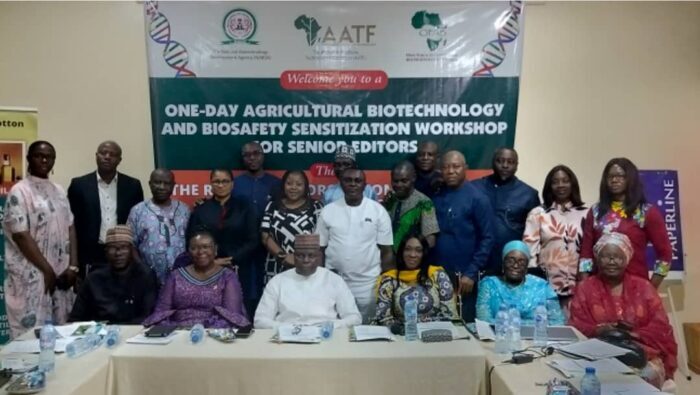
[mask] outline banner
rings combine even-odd
[[[0,158],[1,162],[0,173],[0,222],[4,217],[4,209],[7,194],[14,183],[24,178],[26,166],[25,161],[27,145],[37,138],[37,109],[6,107],[0,107]],[[9,339],[9,327],[6,314],[4,290],[5,266],[5,255],[4,230],[0,226],[0,233],[3,241],[0,245],[0,285],[0,323],[0,344],[6,343]]]
[[[388,188],[388,169],[401,160],[413,158],[420,141],[434,140],[442,151],[454,149],[464,152],[471,170],[490,170],[493,151],[500,146],[512,147],[514,142],[522,49],[523,9],[520,1],[474,3],[384,2],[149,2],[145,4],[152,124],[156,165],[175,170],[179,185],[175,195],[188,202],[204,193],[210,168],[241,169],[240,149],[248,141],[259,141],[265,153],[265,168],[281,172],[290,169],[306,169],[316,196],[322,192],[323,185],[336,182],[331,163],[338,145],[347,144],[356,149],[358,165],[368,171],[368,180],[381,196]]]
[[[684,256],[682,238],[678,175],[676,170],[639,170],[640,176],[643,183],[647,202],[657,207],[663,216],[673,253],[673,257],[671,263],[671,271],[668,278],[673,279],[681,279],[684,272]],[[647,248],[647,262],[649,270],[653,270],[656,257],[653,247],[650,244]]]

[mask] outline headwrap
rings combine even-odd
[[[521,252],[530,260],[530,251],[528,246],[523,242],[519,240],[514,240],[505,244],[502,251],[502,259],[506,258],[507,254],[515,250]]]
[[[106,231],[105,244],[123,242],[127,242],[133,245],[133,235],[132,231],[130,227],[126,225],[118,225]]]
[[[320,236],[317,234],[300,234],[295,236],[294,247],[296,249],[306,248],[307,249],[320,249]]]
[[[356,161],[355,152],[354,150],[351,146],[343,144],[345,145],[340,145],[337,149],[335,155],[335,161],[341,160],[344,159],[348,159],[354,162]]]
[[[633,253],[633,249],[630,241],[628,237],[622,233],[614,232],[609,233],[604,233],[595,244],[593,248],[595,256],[597,257],[602,249],[607,245],[611,244],[616,246],[620,248],[625,255],[626,261],[627,264],[631,260]]]

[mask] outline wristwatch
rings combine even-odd
[[[280,261],[283,261],[286,257],[287,254],[282,250],[276,254],[276,259]]]
[[[77,274],[77,273],[81,272],[80,271],[79,267],[76,266],[72,266],[72,265],[68,267],[68,270],[70,270]]]

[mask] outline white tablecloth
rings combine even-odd
[[[493,366],[490,378],[486,376],[486,386],[491,385],[491,395],[541,395],[546,393],[546,387],[542,385],[546,383],[552,378],[565,379],[563,375],[546,365],[546,361],[552,359],[565,359],[563,355],[556,353],[545,358],[539,358],[528,364],[516,365],[509,364],[501,365],[504,359],[509,359],[494,353],[494,342],[482,342],[483,349],[486,353],[487,369],[487,375]],[[647,386],[643,379],[635,375],[609,374],[602,372],[596,372],[605,391],[606,384],[627,383],[637,383]],[[582,376],[578,375],[568,380],[578,388]],[[532,344],[529,342],[524,342],[527,347]]]
[[[56,354],[56,360],[55,371],[47,377],[47,388],[40,394],[45,395],[97,395],[106,393],[109,361],[109,356],[115,349],[109,349],[102,347],[76,359],[70,359],[64,354]],[[132,336],[140,331],[141,327],[131,326],[122,328],[122,341],[127,337]],[[33,330],[20,337],[25,340],[34,338]],[[38,359],[38,354],[31,354],[25,358]],[[4,351],[0,351],[0,359],[9,355]],[[6,394],[5,387],[0,390],[0,394]],[[18,356],[23,354],[12,354]]]
[[[249,339],[240,339],[231,344],[222,344],[208,337],[201,345],[188,344],[186,332],[180,333],[171,344],[164,346],[123,344],[112,354],[109,370],[108,393],[112,395],[166,394],[170,395],[229,394],[293,395],[326,394],[406,395],[413,394],[455,394],[466,395],[482,393],[485,374],[485,354],[476,340],[458,340],[446,343],[404,342],[402,338],[395,342],[375,342],[349,343],[347,329],[337,329],[331,341],[311,345],[274,343],[269,340],[272,335],[272,330],[258,330]]]

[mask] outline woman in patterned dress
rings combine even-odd
[[[47,141],[36,141],[30,145],[27,155],[28,176],[13,186],[8,194],[4,212],[3,228],[5,235],[5,276],[4,287],[7,316],[10,328],[10,337],[14,339],[37,325],[42,325],[47,320],[51,320],[56,324],[65,324],[75,296],[71,289],[75,283],[78,265],[73,219],[65,191],[58,185],[47,179],[55,163],[56,154],[54,147]]]
[[[633,254],[626,269],[631,274],[649,280],[657,289],[669,271],[673,252],[662,213],[655,205],[647,202],[637,167],[628,158],[613,158],[605,166],[601,179],[599,201],[592,206],[585,223],[580,258],[579,271],[584,278],[594,270],[593,261],[593,247],[603,234],[615,232],[622,233],[630,239],[633,249]],[[646,250],[649,242],[653,247],[656,259],[652,269],[647,267]],[[650,279],[648,273],[649,269],[653,271]]]
[[[381,275],[378,281],[377,307],[374,322],[380,325],[390,326],[395,323],[404,323],[404,313],[403,308],[408,297],[412,295],[417,302],[418,322],[435,321],[447,321],[459,318],[453,286],[448,275],[442,267],[429,265],[427,257],[429,244],[423,235],[408,235],[400,244],[397,251],[397,269],[388,270]]]
[[[299,234],[310,234],[314,232],[322,204],[310,198],[309,187],[309,182],[304,172],[298,171],[287,171],[282,177],[283,193],[281,198],[268,203],[261,224],[262,242],[268,252],[265,264],[265,283],[275,275],[294,266],[294,261],[293,257],[295,236]]]
[[[550,284],[557,294],[563,311],[568,315],[568,305],[573,295],[577,280],[580,248],[583,235],[583,225],[588,209],[581,200],[579,184],[576,176],[571,169],[563,165],[557,165],[547,174],[542,191],[544,204],[531,210],[527,218],[523,241],[528,245],[530,252],[529,268],[538,267],[545,271]]]

